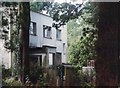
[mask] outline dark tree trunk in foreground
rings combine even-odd
[[[119,57],[119,49],[118,51],[119,46],[118,46],[119,44],[118,33],[120,33],[119,31],[119,27],[120,23],[119,18],[120,15],[118,13],[120,12],[119,7],[119,3],[112,3],[108,2],[110,3],[99,3],[99,10],[100,8],[99,15],[99,21],[97,26],[98,28],[98,35],[97,48],[97,52],[98,56],[96,62],[96,86],[116,86],[117,88],[118,84],[118,72],[120,67],[118,66],[119,64],[118,65],[119,60],[118,55]]]
[[[24,84],[25,82],[25,78],[28,74],[29,76],[29,32],[30,18],[30,9],[29,2],[19,2],[19,7],[20,21],[20,49],[21,63],[21,80]]]

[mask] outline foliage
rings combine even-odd
[[[39,68],[38,63],[36,63],[31,60],[30,67],[30,74],[29,79],[33,84],[37,84],[36,83],[40,85],[40,86],[44,86],[46,82],[47,77],[45,76],[48,76],[44,74],[48,74],[44,71],[46,69],[42,67],[40,67]]]
[[[20,43],[19,38],[19,32],[18,28],[19,30],[18,22],[18,18],[17,13],[18,15],[18,9],[17,7],[18,3],[16,2],[2,2],[3,10],[2,12],[1,10],[2,14],[2,28],[0,30],[1,34],[1,38],[4,39],[4,47],[9,51],[15,54],[14,55],[12,58],[15,63],[14,63],[12,67],[15,67],[13,68],[11,69],[13,70],[15,75],[18,75],[19,68],[18,65],[20,64],[19,57],[19,41]]]
[[[97,14],[97,8],[96,4],[91,3],[87,3],[85,7],[86,8],[82,10],[82,14],[80,15],[78,19],[74,19],[73,21],[69,21],[68,26],[68,56],[69,60],[74,66],[78,68],[78,70],[82,70],[82,67],[86,65],[87,61],[87,60],[94,59],[96,58],[95,45],[95,43],[97,39],[97,29],[95,25],[95,24],[97,21],[96,17],[94,17],[94,14]],[[93,9],[94,7],[94,11]],[[92,8],[92,12],[91,10]]]
[[[54,18],[52,19],[58,23],[54,23],[53,26],[54,27],[57,29],[58,28],[62,25],[64,25],[68,22],[69,22],[68,25],[68,53],[69,53],[68,57],[71,63],[76,67],[77,67],[77,70],[82,70],[83,65],[86,65],[87,61],[88,60],[97,58],[96,57],[95,46],[95,42],[97,39],[97,32],[96,25],[98,16],[97,13],[98,12],[97,3],[87,3],[79,4],[75,5],[71,3],[61,3],[63,4],[56,3],[52,3],[52,5],[46,6],[50,7],[46,9],[48,14],[52,17]],[[86,83],[84,84],[83,82],[83,86],[91,87],[92,86]],[[82,76],[79,78],[83,79],[84,75],[83,76],[81,72],[80,76]],[[81,81],[83,81],[82,79]]]
[[[42,11],[42,9],[47,10],[47,11],[53,18],[56,22],[58,22],[57,24],[53,24],[54,27],[58,28],[62,25],[64,25],[69,21],[73,19],[75,19],[75,20],[76,23],[72,22],[72,27],[67,29],[71,29],[70,36],[72,36],[73,35],[72,31],[75,30],[77,34],[77,36],[73,36],[76,38],[75,42],[73,38],[73,42],[75,43],[71,43],[71,40],[69,40],[70,49],[69,56],[70,54],[69,58],[71,59],[71,63],[77,67],[78,69],[82,69],[81,68],[86,60],[95,58],[95,54],[96,56],[94,49],[95,42],[97,38],[95,25],[93,24],[98,20],[94,19],[93,20],[93,16],[95,19],[96,13],[96,9],[93,8],[95,8],[94,5],[88,3],[86,7],[83,9],[81,4],[76,5],[69,3],[64,3],[60,4],[56,3],[46,3],[46,2],[42,4],[37,3],[37,5],[34,3],[35,4],[31,5],[31,9],[33,9]],[[18,50],[18,48],[17,43],[20,41],[17,41],[18,39],[17,35],[19,34],[17,29],[17,31],[13,31],[13,37],[11,36],[14,41],[6,41],[6,48],[10,49],[14,51],[14,50]],[[3,18],[3,24],[5,27],[3,32],[5,33],[5,37],[3,38],[6,40],[8,40],[8,36],[6,36],[7,33],[8,35],[8,30],[5,28],[8,28],[9,29],[7,25],[11,23],[7,23],[8,21],[4,16]],[[39,74],[37,73],[36,73],[32,76],[37,76],[37,78]],[[13,26],[13,24],[15,22],[11,22]],[[77,28],[73,28],[75,27],[75,24]],[[78,18],[80,19],[76,20]],[[78,21],[80,22],[78,23],[77,21]],[[72,37],[68,38],[70,39]],[[17,53],[16,57],[18,55]],[[32,74],[34,73],[33,71]],[[36,6],[38,7],[35,7]],[[36,9],[37,8],[39,9]],[[82,9],[84,10],[81,10]],[[79,24],[80,23],[80,26]],[[73,45],[70,45],[71,44]]]
[[[35,11],[40,12],[46,11],[46,13],[50,15],[53,19],[53,20],[57,22],[53,24],[53,27],[58,28],[62,26],[63,25],[64,25],[70,20],[78,18],[81,14],[81,9],[83,9],[85,3],[80,4],[76,4],[64,2],[60,4],[61,3],[53,2],[32,2],[31,5],[31,9]]]
[[[5,45],[4,43],[5,47],[5,48],[9,49],[13,50],[12,51],[16,49],[16,45],[15,47],[16,44],[13,43],[17,41],[13,41],[9,38],[9,34],[10,32],[10,37],[13,38],[15,38],[12,36],[17,35],[18,35],[16,31],[14,30],[16,30],[15,25],[17,24],[16,20],[17,22],[17,12],[18,14],[17,10],[18,11],[16,7],[16,3],[11,3],[5,2],[7,3],[3,2],[2,5],[4,9],[3,8],[2,15],[2,26],[1,30],[2,34],[1,38],[5,40]]]
[[[47,9],[49,9],[49,7],[51,7],[53,3],[54,2],[36,2],[32,1],[34,2],[30,2],[30,9],[36,12],[42,12]]]
[[[3,79],[2,81],[2,85],[3,87],[7,87],[8,85],[8,88],[17,88],[21,87],[24,88],[23,84],[18,80],[17,80],[14,78],[6,78],[8,79]]]
[[[8,85],[8,88],[15,88],[13,87],[17,88],[18,85],[18,87],[23,86],[21,82],[17,80],[19,79],[17,77],[15,78],[11,77],[11,73],[12,73],[11,69],[6,69],[4,65],[2,67],[2,85],[3,87],[7,87]]]
[[[6,78],[10,77],[12,72],[11,73],[11,69],[6,69],[4,65],[2,65],[2,79],[6,79]]]
[[[95,74],[96,76],[95,69],[93,68],[86,68],[88,69],[84,69],[83,73],[82,71],[82,76],[81,76],[83,80],[83,86],[87,86],[91,88],[94,88],[95,86],[95,82],[96,78]]]

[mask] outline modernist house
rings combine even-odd
[[[67,41],[67,27],[66,25],[61,27],[62,28],[56,29],[52,27],[53,19],[49,16],[44,14],[31,11],[30,13],[31,17],[31,23],[29,33],[30,33],[29,36],[29,45],[30,49],[29,53],[30,57],[30,62],[32,62],[32,64],[36,64],[40,66],[44,66],[47,67],[51,65],[58,65],[63,63],[67,63],[66,62],[67,53],[66,55]],[[11,58],[11,54],[6,51],[3,46],[2,40],[0,38],[0,48],[1,46],[0,52],[1,52],[0,54],[0,58],[2,58],[4,59],[0,59],[0,63],[2,64],[2,61],[4,65],[8,68],[12,67],[11,66],[11,62],[12,62]],[[3,57],[2,53],[6,54]]]
[[[30,62],[34,63],[33,64],[37,62],[37,65],[40,66],[44,67],[48,67],[52,65],[58,65],[64,63],[66,63],[66,59],[67,55],[66,51],[67,45],[67,26],[62,26],[58,29],[57,29],[53,27],[52,26],[53,22],[54,22],[52,18],[49,16],[44,14],[31,11],[30,13],[31,15],[31,20],[30,29],[29,33],[30,33],[29,37],[30,39],[29,43],[30,51],[29,53],[30,57]]]

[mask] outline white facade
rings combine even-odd
[[[52,58],[54,57],[55,60],[58,61],[58,57],[61,58],[61,63],[66,63],[67,54],[66,49],[67,51],[67,27],[66,25],[61,27],[61,28],[57,29],[60,30],[58,32],[56,31],[58,30],[52,27],[53,21],[53,19],[49,16],[39,13],[37,13],[32,11],[30,12],[31,18],[31,22],[35,23],[36,27],[36,31],[34,31],[35,33],[36,34],[32,33],[31,35],[31,30],[30,28],[30,33],[29,37],[30,39],[29,45],[31,49],[37,49],[38,52],[34,51],[31,50],[30,56],[35,56],[38,60],[39,63],[39,58],[42,58],[42,62],[44,62],[45,57],[48,58],[47,63],[49,63],[51,65],[53,64],[53,60]],[[3,41],[0,39],[0,66],[2,63],[8,68],[12,67],[11,66],[11,55],[10,51],[9,54],[4,47],[3,45]],[[44,36],[44,32],[43,25],[45,25],[51,27],[50,37],[46,38],[48,37]],[[53,54],[56,55],[56,53],[60,54],[61,56],[53,56]],[[60,31],[60,34],[57,35],[57,33],[59,33]],[[45,48],[45,51],[42,51],[44,50],[43,47]],[[58,36],[58,40],[57,38]],[[39,50],[40,48],[41,50]]]
[[[67,54],[66,49],[67,51],[66,47],[67,49],[67,27],[66,25],[59,28],[58,30],[52,27],[53,21],[53,19],[49,16],[39,13],[37,13],[32,11],[30,12],[31,16],[31,23],[32,21],[35,25],[33,26],[36,26],[35,31],[34,30],[35,34],[31,34],[30,35],[30,41],[29,46],[32,48],[37,48],[48,47],[47,50],[47,54],[45,53],[35,53],[34,51],[33,55],[42,55],[42,56],[46,54],[47,56],[46,57],[50,58],[48,62],[48,63],[52,64],[52,62],[50,61],[52,61],[50,57],[54,57],[49,53],[61,53],[61,63],[66,63]],[[44,29],[44,27],[49,29],[48,30]],[[30,28],[30,33],[31,33],[31,29]],[[47,55],[48,53],[50,55]],[[32,26],[31,28],[33,28]],[[56,57],[55,59],[57,59]],[[47,33],[49,34],[46,34]],[[47,36],[49,37],[46,37]]]
[[[4,48],[4,40],[0,39],[0,65],[5,65],[6,68],[10,68],[11,66],[11,58],[10,57],[11,53],[7,51],[8,50]]]

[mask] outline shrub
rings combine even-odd
[[[2,79],[4,79],[10,77],[12,72],[11,69],[6,69],[4,65],[2,65]]]
[[[22,88],[24,87],[22,83],[18,80],[15,80],[15,78],[5,78],[7,79],[3,79],[2,82],[2,86],[4,86],[5,88],[5,86],[9,88],[15,88],[13,87],[18,88],[21,87],[19,88],[23,87]]]

